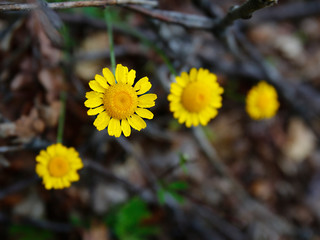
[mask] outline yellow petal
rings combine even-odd
[[[49,190],[51,189],[53,185],[51,181],[49,180],[47,181],[43,180],[43,182],[45,183],[45,187],[48,191]]]
[[[148,119],[152,119],[154,115],[153,114],[152,112],[146,109],[141,108],[137,108],[135,112],[141,117],[144,118]]]
[[[93,98],[87,99],[84,103],[85,106],[89,108],[94,108],[100,106],[102,103],[103,105],[103,100],[101,98],[97,97],[98,98]]]
[[[169,94],[167,98],[169,102],[170,101],[174,101],[179,102],[180,100],[178,96],[177,98],[177,96],[173,94]]]
[[[207,77],[209,73],[210,72],[206,69],[200,68],[197,75],[197,80],[200,81],[206,79],[207,79]]]
[[[181,78],[182,78],[184,82],[189,82],[189,76],[186,72],[182,72],[181,74]]]
[[[131,128],[127,120],[123,119],[122,121],[121,119],[121,128],[125,137],[126,137],[130,136],[131,132]]]
[[[198,114],[194,113],[191,115],[192,123],[194,126],[198,126],[199,124],[199,119]]]
[[[36,157],[36,160],[37,162],[46,164],[49,160],[49,157],[47,157],[42,153],[46,151],[42,150],[41,150],[40,154]]]
[[[119,121],[119,119],[111,118],[108,128],[108,134],[111,136],[120,137],[121,133],[120,119]]]
[[[103,75],[104,77],[110,85],[114,85],[115,83],[115,79],[113,73],[107,68],[103,68]]]
[[[144,108],[153,107],[155,104],[154,100],[157,99],[157,95],[155,94],[147,94],[143,95],[139,97],[138,98],[138,106]]]
[[[56,150],[55,145],[51,145],[47,148],[47,152],[50,157],[55,157],[56,155]]]
[[[47,171],[45,166],[41,164],[37,164],[36,167],[36,172],[40,177],[44,176],[44,175],[46,172]]]
[[[108,125],[110,120],[110,116],[105,112],[101,112],[97,117],[94,122],[93,125],[96,126],[97,130],[101,131],[101,130],[105,129]]]
[[[209,118],[204,114],[199,114],[199,120],[201,124],[201,125],[206,126],[209,120]]]
[[[73,181],[78,181],[80,178],[78,173],[76,172],[71,172],[70,175],[70,180]]]
[[[175,78],[177,83],[180,87],[182,87],[187,86],[185,85],[189,82],[187,81],[186,80],[186,79],[179,76],[178,76]]]
[[[209,73],[208,77],[207,77],[209,81],[214,82],[218,81],[217,80],[217,76],[215,74],[211,73]]]
[[[128,83],[131,87],[132,86],[136,77],[136,71],[132,69],[132,70],[129,71],[128,76]]]
[[[94,98],[98,97],[103,98],[103,94],[98,92],[92,91],[88,92],[86,92],[86,98],[90,99],[88,98]]]
[[[96,115],[102,112],[103,110],[104,112],[104,106],[101,106],[93,109],[89,109],[87,112],[87,113],[89,116],[92,115]]]
[[[144,77],[142,78],[135,84],[134,89],[134,90],[137,91],[138,96],[139,95],[143,94],[150,90],[151,86],[152,86],[147,77]]]
[[[120,83],[120,82],[125,83],[127,83],[128,79],[128,68],[120,64],[118,64],[116,68],[116,74],[115,72],[116,77],[116,81]]]
[[[182,90],[183,91],[181,86],[176,83],[172,83],[171,86],[170,92],[175,95],[179,96],[182,94]]]
[[[146,123],[145,122],[142,118],[135,114],[134,114],[128,118],[128,121],[131,126],[132,127],[137,130],[139,131],[144,128],[146,127]]]
[[[197,77],[197,69],[196,68],[192,68],[190,72],[190,78],[189,76],[190,81],[196,81]]]
[[[89,83],[90,88],[95,91],[98,92],[103,93],[105,92],[105,88],[104,88],[95,80],[91,80]]]
[[[190,128],[192,125],[192,119],[190,115],[186,120],[186,127]]]
[[[182,124],[185,122],[188,117],[188,113],[186,112],[182,112],[178,120],[179,123]]]
[[[107,89],[109,86],[107,83],[106,79],[100,75],[96,74],[95,76],[95,80],[104,88]]]

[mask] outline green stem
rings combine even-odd
[[[62,143],[63,138],[64,126],[65,118],[66,100],[66,92],[64,91],[62,91],[60,95],[60,99],[61,105],[60,114],[58,124],[57,141],[57,143]]]
[[[109,47],[110,57],[111,65],[111,69],[114,75],[115,73],[116,65],[114,49],[113,33],[112,24],[112,17],[110,12],[110,8],[105,8],[104,13],[104,17],[106,22],[108,34],[109,40]]]

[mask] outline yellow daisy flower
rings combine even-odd
[[[273,117],[276,113],[279,107],[279,103],[277,97],[278,97],[275,88],[264,81],[262,81],[255,86],[250,89],[247,95],[246,100],[246,110],[249,115],[252,119],[257,120],[265,119]]]
[[[217,76],[206,69],[199,68],[199,70],[192,68],[189,74],[183,71],[180,76],[176,76],[176,82],[172,83],[168,97],[170,104],[170,109],[174,114],[174,118],[178,119],[179,124],[185,123],[187,127],[202,125],[207,125],[210,120],[215,117],[218,113],[217,109],[222,106],[222,99],[221,95],[223,92],[223,88],[217,83]]]
[[[108,68],[103,68],[103,76],[97,74],[94,80],[90,81],[89,86],[94,91],[87,92],[86,95],[87,100],[84,103],[86,107],[90,108],[87,112],[88,115],[98,115],[93,124],[100,131],[108,127],[108,134],[111,136],[120,137],[122,132],[127,138],[131,133],[131,127],[139,131],[147,126],[142,118],[151,119],[153,118],[153,113],[146,109],[154,106],[157,98],[156,94],[145,94],[152,86],[147,77],[142,78],[133,86],[136,74],[135,70],[128,71],[127,67],[117,64],[115,77]]]
[[[36,158],[37,163],[36,166],[36,173],[43,179],[43,183],[46,189],[60,189],[70,187],[71,183],[79,180],[79,176],[77,170],[82,169],[83,165],[78,153],[74,148],[68,148],[59,143],[51,145],[45,150],[41,150],[39,154]]]

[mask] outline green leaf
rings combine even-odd
[[[172,191],[171,193],[170,191],[170,193],[175,200],[179,203],[181,204],[184,203],[185,200],[184,197],[177,193]]]
[[[160,204],[161,205],[163,205],[165,202],[165,193],[166,193],[165,189],[161,188],[157,191],[157,197]]]
[[[106,219],[109,224],[109,226],[113,228],[115,233],[119,240],[143,240],[147,237],[158,232],[157,228],[153,226],[146,226],[142,224],[142,221],[151,215],[149,211],[145,202],[139,198],[135,197],[123,205],[119,207],[109,214],[111,214]]]
[[[169,184],[167,188],[170,190],[186,190],[188,188],[188,184],[186,182],[182,181],[175,181],[177,182],[173,182]]]
[[[186,167],[186,164],[188,160],[189,159],[187,155],[183,153],[179,153],[179,162],[180,166],[186,175],[188,172],[188,171]]]
[[[50,240],[54,239],[54,237],[53,233],[47,230],[39,229],[40,228],[35,228],[31,226],[26,226],[14,224],[9,227],[9,234],[11,237],[10,239],[15,238],[13,239],[26,240]]]

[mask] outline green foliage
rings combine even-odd
[[[47,230],[46,230],[35,228],[31,226],[26,226],[14,224],[15,225],[11,225],[9,229],[9,235],[13,238],[19,240],[49,240],[54,239],[54,237],[53,233]]]
[[[180,166],[185,174],[189,173],[188,172],[187,167],[186,169],[186,164],[189,158],[187,157],[189,156],[183,153],[180,153],[179,156],[179,162]]]
[[[225,92],[224,95],[228,98],[234,101],[241,103],[245,103],[245,95],[241,94],[239,94],[239,89],[241,88],[240,83],[240,82],[236,80],[231,80],[233,81],[227,81],[225,88]]]
[[[153,226],[146,226],[142,224],[142,221],[147,218],[151,215],[149,211],[145,202],[139,198],[135,197],[125,204],[112,212],[107,216],[106,221],[107,223],[114,231],[119,240],[142,240],[149,236],[154,234],[158,232],[157,228]]]
[[[165,198],[168,194],[169,195],[174,198],[177,202],[181,204],[184,202],[184,198],[179,193],[179,191],[184,190],[185,190],[188,188],[188,184],[185,182],[181,181],[177,181],[169,184],[168,185],[162,184],[161,188],[160,188],[157,193],[158,201],[161,203],[159,204],[164,204],[165,202]]]
[[[207,139],[208,137],[209,141],[214,142],[218,139],[216,134],[215,131],[208,126],[200,126],[201,129],[204,133]]]
[[[60,32],[64,40],[64,42],[65,48],[69,50],[70,49],[75,45],[75,42],[70,33],[69,29],[66,25],[62,25],[64,26],[60,29]]]
[[[175,131],[177,131],[182,128],[180,127],[183,125],[179,124],[179,122],[175,119],[171,119],[169,122],[168,126],[170,130]]]
[[[94,7],[87,7],[82,9],[83,14],[89,17],[97,18],[100,19],[104,19],[104,10],[100,8]],[[117,8],[112,7],[108,7],[104,9],[107,10],[110,17],[110,19],[113,23],[122,22],[123,19],[121,19],[120,10]]]

